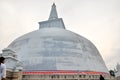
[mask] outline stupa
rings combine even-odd
[[[23,77],[26,79],[25,75],[29,75],[35,74],[39,76],[41,74],[48,75],[49,73],[52,74],[60,74],[60,75],[65,73],[65,76],[68,72],[68,74],[73,73],[73,75],[80,73],[81,74],[96,74],[94,75],[107,74],[108,76],[108,71],[106,66],[99,52],[93,43],[87,39],[82,36],[68,30],[66,30],[64,23],[62,19],[63,18],[59,18],[57,12],[55,3],[53,3],[50,14],[49,18],[45,21],[39,22],[40,28],[39,26],[39,30],[36,30],[32,32],[26,34],[18,38],[11,43],[7,48],[12,50],[15,51],[17,56],[18,56],[18,60],[20,60],[23,64]],[[53,77],[54,76],[50,77],[53,78]]]

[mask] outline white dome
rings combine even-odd
[[[70,31],[64,29],[56,28],[42,28],[42,29],[31,32],[17,39],[11,43],[8,47],[9,48],[15,51],[16,51],[17,54],[19,59],[23,62],[23,68],[25,71],[34,70],[84,70],[104,72],[108,72],[104,62],[100,54],[96,48],[90,41],[83,37]]]
[[[92,71],[107,72],[108,74],[108,71],[102,58],[100,54],[96,48],[90,41],[83,37],[70,31],[66,30],[65,31],[65,27],[62,18],[58,18],[58,17],[55,4],[53,4],[52,7],[49,19],[47,21],[39,22],[40,26],[40,30],[37,30],[29,33],[21,37],[20,37],[11,43],[8,47],[9,48],[16,52],[17,56],[18,54],[18,59],[23,62],[23,67],[24,71],[39,70],[71,70],[88,71]]]

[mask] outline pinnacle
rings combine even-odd
[[[58,18],[58,16],[55,3],[53,3],[50,14],[49,19],[49,20],[53,20]]]

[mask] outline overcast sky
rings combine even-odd
[[[81,35],[93,42],[99,51],[103,58],[106,64],[109,69],[113,69],[119,61],[120,64],[120,61],[120,14],[120,0],[55,0],[56,6],[57,6],[58,16],[63,18],[66,29],[72,31]],[[38,22],[43,21],[48,19],[51,8],[51,6],[53,2],[53,0],[0,0],[0,51],[5,48],[14,40],[22,35],[37,29],[39,28]]]

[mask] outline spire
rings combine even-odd
[[[63,21],[62,18],[58,18],[56,7],[55,3],[53,3],[50,14],[49,19],[45,21],[39,22],[39,27],[40,25],[39,29],[44,28],[60,28],[65,29],[65,26]]]
[[[58,18],[56,7],[55,3],[53,3],[50,14],[49,19],[49,20],[53,20]]]

